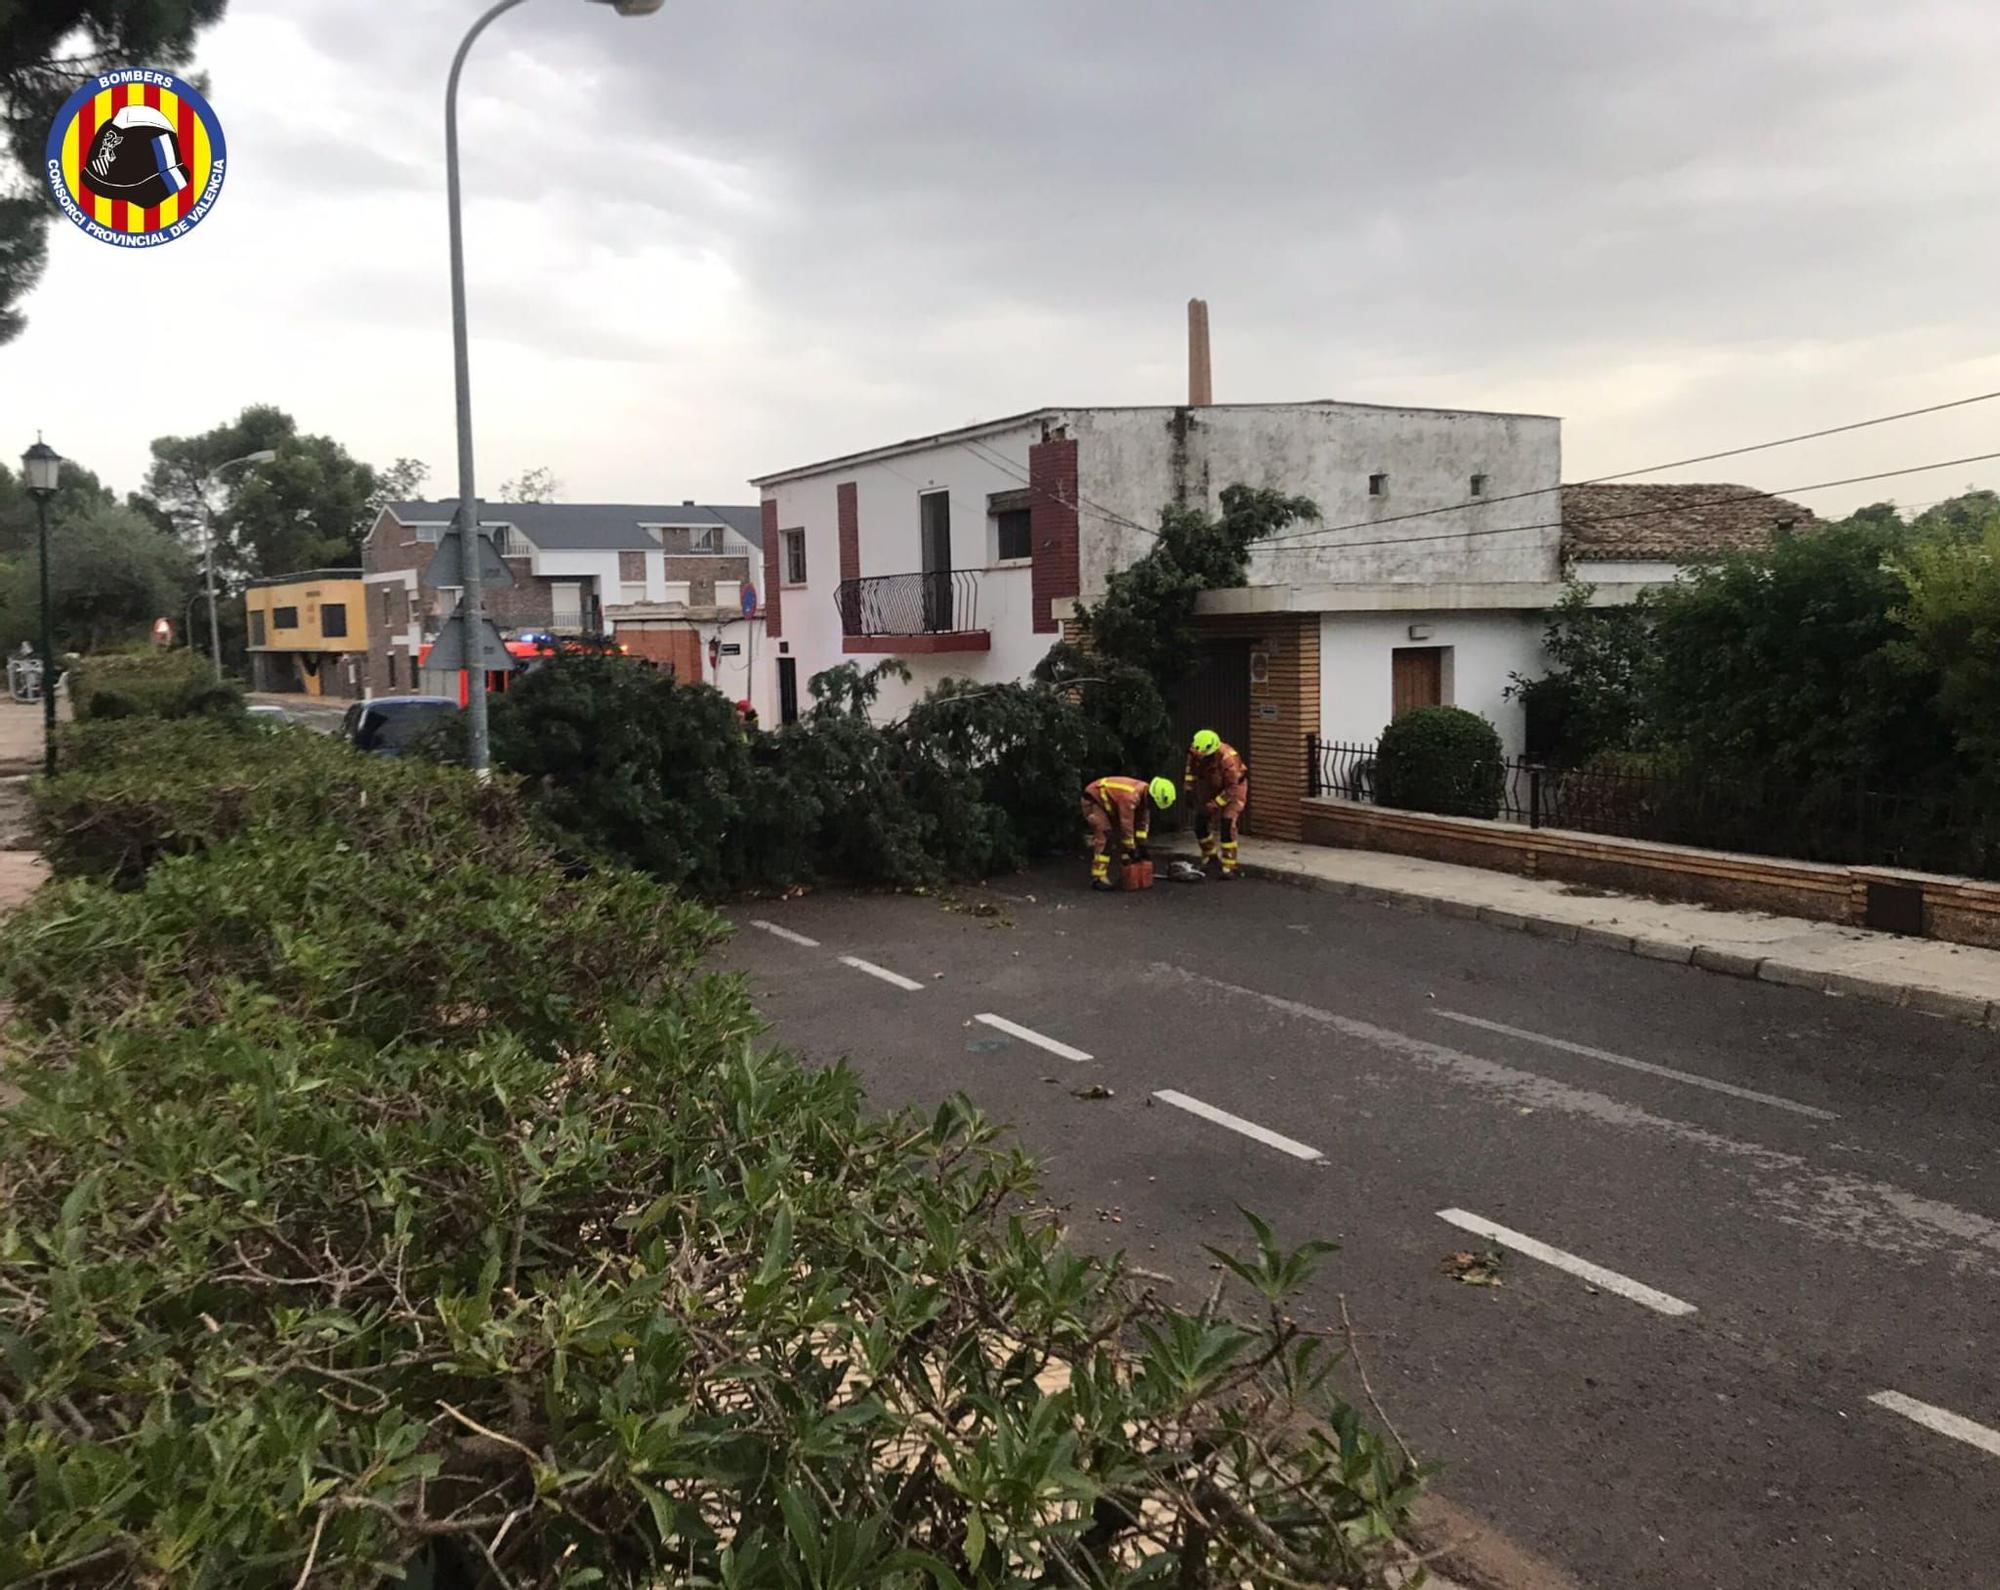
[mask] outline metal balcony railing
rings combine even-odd
[[[834,593],[844,635],[890,636],[962,633],[977,630],[978,575],[975,571],[954,570],[861,578],[839,582]]]

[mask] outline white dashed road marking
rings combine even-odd
[[[1439,1211],[1439,1218],[1456,1227],[1475,1234],[1585,1280],[1595,1286],[1666,1315],[1679,1317],[1696,1313],[1696,1306],[1479,1216],[1456,1208]]]
[[[1322,1161],[1324,1156],[1316,1149],[1175,1090],[1155,1091],[1153,1097],[1199,1117],[1237,1132],[1256,1141],[1299,1159],[1310,1162]]]
[[[858,957],[844,955],[837,958],[840,962],[907,991],[917,991],[923,989],[925,985],[919,981],[907,977]]]
[[[1031,1029],[994,1014],[982,1013],[975,1016],[975,1020],[1068,1060],[1080,1062],[1092,1060],[1093,1055],[1045,1036]]]
[[[769,921],[760,919],[751,919],[749,925],[780,939],[805,947],[812,948],[821,947],[819,941]]]
[[[1826,1121],[1839,1119],[1834,1112],[1586,1045],[1462,1013],[1438,1009],[1433,1014],[1464,1025],[1539,1044],[1595,1060]]]
[[[1937,1406],[1923,1402],[1892,1390],[1884,1390],[1868,1398],[1871,1403],[1899,1414],[1935,1432],[1971,1445],[1995,1456],[2000,1456],[2000,1432]]]

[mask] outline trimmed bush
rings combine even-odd
[[[475,849],[448,862],[436,820],[360,834],[343,815],[230,796],[231,821],[195,815],[190,775],[161,831],[195,842],[154,862],[132,889],[72,880],[17,919],[8,993],[20,1002],[6,1075],[24,1096],[0,1116],[0,1576],[79,1585],[697,1584],[755,1586],[1385,1584],[1421,1474],[1325,1389],[1333,1358],[1285,1307],[1322,1250],[1286,1250],[1259,1224],[1252,1252],[1223,1262],[1253,1310],[1180,1312],[1128,1287],[1117,1265],[1070,1252],[1040,1203],[1031,1167],[961,1100],[925,1119],[867,1115],[854,1075],[757,1048],[758,1019],[739,980],[699,975],[715,919],[628,872],[568,876],[517,822],[480,822],[490,793],[453,769],[421,769]],[[364,809],[405,768],[357,757]]]
[[[63,735],[59,777],[38,787],[36,801],[38,841],[56,874],[131,884],[162,857],[194,853],[263,825],[291,832],[327,828],[359,851],[389,846],[429,850],[443,863],[481,847],[491,835],[527,833],[527,819],[506,779],[480,785],[466,775],[416,759],[363,757],[337,739],[297,727],[271,727],[243,718],[172,722],[123,720],[72,725]]]
[[[1385,727],[1376,753],[1375,790],[1379,804],[1400,809],[1489,819],[1498,815],[1504,794],[1506,774],[1499,737],[1491,724],[1478,715],[1454,706],[1414,708]]]
[[[170,719],[241,714],[245,703],[241,687],[232,681],[217,682],[210,660],[190,649],[166,651],[149,650],[83,657],[68,674],[74,714],[79,720],[142,717]]]

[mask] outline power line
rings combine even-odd
[[[1839,479],[1783,488],[1776,492],[1746,491],[1730,495],[1674,504],[1670,507],[1653,507],[1583,518],[1558,519],[1522,525],[1367,540],[1315,543],[1343,550],[1375,546],[1397,546],[1437,540],[1473,538],[1555,528],[1594,526],[1632,518],[1651,517],[1698,508],[1767,500],[1774,496],[1789,496],[1920,473],[1933,470],[2000,459],[2000,451]]]
[[[1354,548],[1470,538],[1562,527],[1562,519],[1531,524],[1337,543],[1312,538],[1334,536],[1351,529],[1367,529],[1497,503],[1561,493],[1561,485],[1496,496],[1483,496],[1444,506],[1329,526],[1323,525],[1260,539],[1259,548],[1289,542]],[[1998,390],[1804,433],[1569,483],[1579,485],[1601,484],[1775,448],[2000,399]],[[1833,488],[1989,460],[2000,454],[1987,454],[1766,492],[1752,491],[1731,496],[1572,521],[1584,525]],[[971,438],[956,443],[1041,495],[1073,512],[1094,516],[1157,539],[1160,531],[1092,503],[1079,492],[1075,503],[1050,488],[1039,486],[1003,456]]]
[[[1762,442],[1568,483],[1578,485],[1603,484],[1818,439],[1993,400],[2000,397],[2000,390]],[[1495,496],[1478,496],[1437,508],[1379,517],[1266,538],[1261,545],[1350,529],[1375,528],[1383,525],[1542,495],[1561,490],[1561,484]]]

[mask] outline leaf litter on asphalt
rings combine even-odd
[[[1499,1274],[1504,1257],[1499,1251],[1490,1249],[1478,1251],[1464,1250],[1454,1252],[1447,1256],[1442,1266],[1443,1273],[1471,1286],[1498,1287],[1504,1284]]]

